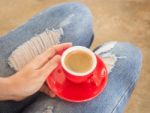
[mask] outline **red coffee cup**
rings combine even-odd
[[[66,75],[66,78],[72,82],[76,83],[80,83],[85,82],[88,78],[92,76],[92,72],[93,72],[97,65],[97,59],[95,54],[89,49],[85,47],[81,46],[74,46],[72,47],[71,47],[64,51],[61,58],[61,64]],[[75,51],[81,51],[85,52],[91,56],[92,60],[92,65],[90,69],[85,72],[81,73],[78,73],[73,71],[68,68],[67,67],[65,64],[65,62],[64,62],[67,55],[71,52],[72,52]]]

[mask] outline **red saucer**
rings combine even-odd
[[[58,97],[67,101],[74,102],[84,102],[92,99],[97,96],[102,92],[105,87],[108,80],[108,75],[106,67],[101,59],[97,56],[97,66],[93,73],[92,72],[93,76],[89,78],[86,82],[78,84],[72,82],[67,79],[65,75],[61,66],[60,64],[52,73],[51,73],[47,79],[47,83],[50,88]]]

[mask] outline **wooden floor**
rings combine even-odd
[[[125,113],[150,113],[150,65],[149,67],[150,61],[150,0],[106,0],[93,0],[79,0],[85,3],[91,10],[93,14],[94,20],[94,24],[95,36],[96,38],[93,45],[92,44],[92,48],[96,47],[96,45],[100,44],[106,41],[116,40],[119,41],[127,41],[131,42],[135,44],[141,48],[143,53],[143,65],[142,69],[141,76],[136,87],[132,96],[125,111]],[[65,2],[65,0],[5,0],[0,0],[0,36],[4,35],[11,30],[21,25],[34,15],[43,9],[44,9],[58,3]],[[70,0],[66,0],[67,1],[72,1]]]

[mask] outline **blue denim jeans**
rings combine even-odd
[[[140,50],[132,44],[124,42],[118,42],[112,49],[107,52],[112,53],[117,57],[125,57],[122,59],[118,59],[115,65],[109,75],[108,83],[106,87],[102,93],[98,96],[92,100],[87,102],[81,103],[72,103],[61,100],[57,98],[56,99],[52,99],[42,94],[36,94],[24,100],[19,102],[11,101],[0,101],[0,113],[15,113],[19,112],[28,113],[122,113],[133,90],[136,82],[139,76],[140,68],[141,68],[142,56]],[[38,14],[31,19],[26,23],[20,27],[10,32],[6,35],[0,38],[0,76],[9,76],[16,72],[8,66],[8,62],[7,60],[12,51],[18,46],[31,38],[36,34],[42,33],[46,28],[53,29],[62,28],[64,32],[64,36],[62,36],[60,42],[71,42],[75,45],[79,45],[83,46],[90,47],[93,40],[92,16],[90,11],[87,7],[82,4],[78,3],[64,3],[47,9]],[[96,49],[101,48],[100,44]]]

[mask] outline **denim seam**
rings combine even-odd
[[[126,94],[130,91],[131,91],[132,88],[134,88],[135,83],[137,80],[136,78],[135,81],[130,85],[129,86],[125,91],[125,92],[121,97],[118,102],[118,103],[114,108],[111,113],[115,113],[114,112],[118,107],[124,99]]]
[[[132,83],[132,84],[128,86],[129,87],[125,90],[124,94],[123,94],[118,102],[118,103],[114,108],[111,113],[115,113],[114,112],[121,103],[125,97],[126,94],[130,91],[131,91],[132,88],[134,88],[134,84],[135,86],[137,79],[138,81],[138,76]],[[140,62],[141,64],[139,68],[137,69],[139,70],[138,73],[134,73],[136,74],[140,74],[140,71],[142,67],[142,59],[141,57]]]

